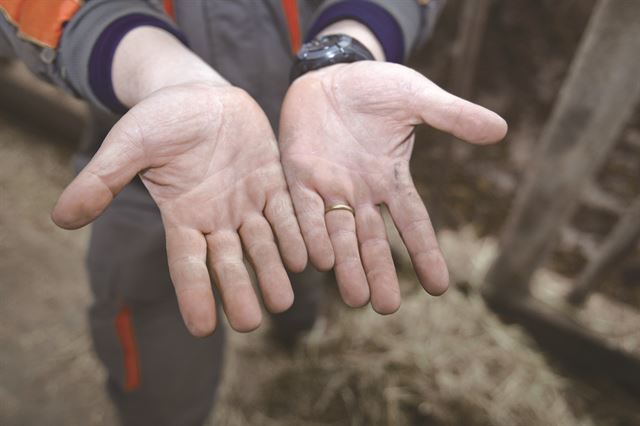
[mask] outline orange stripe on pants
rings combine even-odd
[[[133,327],[132,316],[129,307],[124,305],[118,313],[115,320],[115,326],[117,333],[123,352],[125,379],[125,390],[130,391],[137,389],[140,384],[140,371],[138,351],[135,339]]]
[[[297,53],[301,46],[301,37],[297,0],[281,0],[287,22],[288,29],[291,46],[293,53]]]

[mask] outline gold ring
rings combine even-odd
[[[333,204],[325,209],[325,214],[331,211],[342,210],[344,210],[349,212],[355,216],[355,210],[350,206],[346,204]]]

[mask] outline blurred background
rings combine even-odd
[[[506,141],[493,147],[472,147],[428,128],[420,128],[412,163],[413,175],[435,223],[452,276],[451,290],[435,299],[422,292],[395,234],[397,262],[404,296],[401,311],[389,317],[377,316],[370,308],[351,310],[343,306],[333,285],[326,285],[332,302],[309,336],[291,352],[283,351],[268,338],[268,326],[246,336],[231,332],[224,379],[211,425],[640,425],[640,168],[639,61],[637,41],[640,16],[597,7],[597,0],[449,0],[430,44],[416,55],[412,65],[443,87],[499,112],[511,125]],[[0,425],[114,425],[116,418],[103,389],[104,374],[91,349],[85,314],[90,301],[83,260],[89,230],[69,232],[55,228],[48,215],[59,193],[72,176],[70,160],[83,124],[84,105],[34,80],[19,64],[0,63]]]

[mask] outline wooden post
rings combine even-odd
[[[451,67],[451,79],[448,83],[448,88],[456,95],[465,99],[472,99],[478,59],[484,38],[489,11],[493,0],[473,0],[463,2],[459,13],[456,39],[454,44]],[[443,213],[438,206],[443,206],[451,177],[451,165],[455,158],[454,147],[465,153],[470,153],[470,147],[465,144],[455,146],[456,137],[451,136],[443,137],[444,151],[439,167],[439,171],[436,175],[438,180],[434,182],[435,193],[432,202],[431,217],[437,229],[442,221]]]
[[[478,57],[483,43],[488,15],[492,0],[474,0],[464,2],[459,17],[457,34],[452,63],[452,74],[451,89],[454,94],[463,98],[472,98],[473,84],[475,77]]]
[[[515,202],[501,239],[501,252],[489,272],[484,290],[485,295],[490,298],[527,295],[531,277],[551,249],[560,227],[567,221],[577,204],[581,190],[602,163],[633,111],[640,94],[640,1],[600,0],[596,6],[552,113],[543,132],[537,156],[527,174]]]
[[[598,285],[601,278],[617,264],[624,259],[624,253],[631,250],[640,237],[640,197],[638,197],[622,216],[612,232],[605,240],[600,249],[596,254],[595,258],[591,260],[578,278],[574,289],[568,294],[568,302],[578,305],[583,304],[587,297]]]

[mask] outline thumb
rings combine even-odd
[[[145,157],[140,134],[131,133],[131,128],[138,129],[134,126],[127,126],[128,121],[126,114],[112,129],[105,139],[100,148],[89,163],[66,188],[59,198],[51,214],[52,220],[59,226],[66,229],[77,229],[91,222],[103,212],[117,194],[134,178],[137,173],[145,167]]]
[[[485,144],[499,141],[505,137],[508,127],[506,121],[497,114],[479,105],[467,101],[449,93],[424,77],[420,75],[421,80],[415,107],[417,115],[428,125],[451,134],[465,141],[476,144]]]

